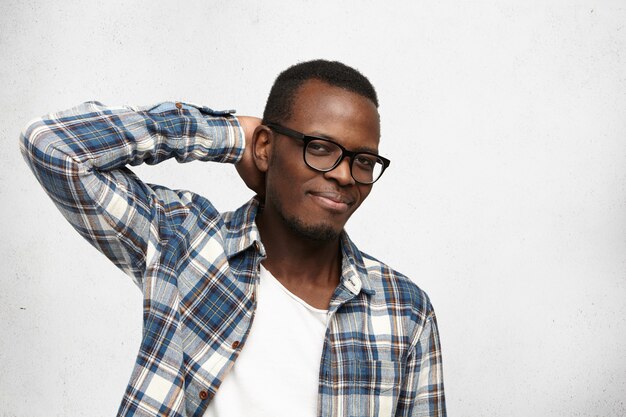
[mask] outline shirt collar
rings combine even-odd
[[[255,197],[233,212],[229,213],[230,216],[225,219],[225,254],[229,259],[253,245],[262,257],[266,256],[265,249],[260,240],[260,235],[255,220],[260,204],[259,200]],[[342,261],[342,284],[355,295],[362,291],[369,295],[374,295],[375,291],[372,287],[361,253],[345,231],[341,233]]]
[[[260,241],[260,235],[255,220],[260,203],[256,197],[254,197],[234,212],[228,213],[225,222],[226,233],[224,239],[225,244],[224,247],[226,256],[230,259],[232,257],[254,245],[262,257],[266,256],[264,248]]]
[[[369,295],[375,294],[375,290],[373,289],[360,251],[351,240],[345,230],[341,233],[342,259],[342,283],[350,291],[356,295],[361,290]]]

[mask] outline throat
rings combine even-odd
[[[276,281],[277,281],[290,293],[311,307],[320,310],[328,310],[332,297],[337,286],[337,283],[332,283],[329,281],[325,283],[316,282],[312,280],[311,281],[291,279],[288,277],[278,277],[268,269]]]
[[[320,309],[327,309],[333,294],[340,281],[342,257],[339,234],[323,240],[312,239],[295,232],[283,222],[272,221],[267,212],[258,214],[256,222],[267,256],[263,263],[264,267],[288,290],[311,306]]]

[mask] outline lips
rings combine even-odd
[[[317,192],[310,192],[309,194],[317,204],[321,206],[326,209],[334,212],[343,213],[347,212],[355,200],[351,197],[344,194],[332,191],[319,191]]]

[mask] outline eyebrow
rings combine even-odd
[[[304,134],[305,136],[314,137],[330,140],[339,144],[343,146],[337,139],[331,136],[322,133],[317,131],[312,132],[314,133],[308,134]],[[347,149],[353,152],[366,152],[374,154],[380,156],[377,149],[365,146],[360,146],[353,149]]]

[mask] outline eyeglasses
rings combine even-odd
[[[315,170],[321,172],[327,172],[332,170],[338,166],[346,157],[350,158],[350,169],[351,175],[355,181],[361,184],[372,184],[380,178],[385,170],[390,164],[390,160],[371,152],[357,152],[349,151],[341,145],[331,140],[314,136],[310,136],[274,123],[265,123],[269,128],[278,133],[294,139],[302,140],[304,144],[303,153],[303,157],[306,165]]]

